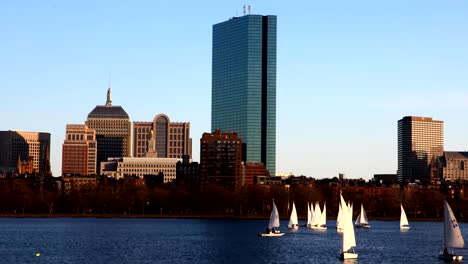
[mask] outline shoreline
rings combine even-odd
[[[221,220],[225,219],[248,220],[268,220],[270,216],[238,216],[232,215],[196,214],[191,215],[185,214],[144,214],[146,215],[138,214],[133,215],[115,214],[0,214],[0,218],[118,218],[141,219],[155,219],[159,218],[170,219],[208,219]],[[409,218],[410,221],[425,222],[438,222],[443,221],[442,217],[438,218]],[[368,221],[399,221],[399,217],[370,217]],[[289,220],[289,217],[281,217],[280,220]],[[336,217],[328,218],[326,220],[336,220]],[[300,221],[304,221],[305,217],[299,219]],[[468,222],[464,219],[458,222]]]

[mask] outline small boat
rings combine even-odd
[[[286,233],[282,233],[279,229],[276,229],[280,227],[279,214],[276,206],[273,199],[273,205],[268,226],[265,233],[260,233],[257,235],[264,237],[275,237],[282,236]]]
[[[463,260],[463,256],[455,253],[453,250],[455,248],[464,248],[464,240],[460,228],[454,215],[452,210],[446,200],[444,200],[444,236],[443,238],[444,248],[439,254],[439,259],[446,261],[455,262],[460,262]]]
[[[343,240],[343,244],[341,252],[339,257],[343,260],[350,259],[357,259],[359,255],[355,252],[356,242],[352,217],[353,212],[352,205],[346,205],[345,200],[340,193],[340,199],[342,207],[343,205],[341,219],[342,224]]]
[[[410,228],[406,214],[402,205],[401,203],[401,208],[400,225],[400,230],[406,230],[410,229]]]
[[[298,223],[298,219],[296,209],[294,202],[293,202],[291,214],[290,219],[288,226],[289,229],[292,229],[297,230],[299,227]]]
[[[370,228],[370,224],[369,226],[368,221],[362,202],[361,205],[361,211],[357,218],[355,222],[355,226],[359,228]]]
[[[324,204],[324,207],[323,212],[321,211],[320,206],[318,202],[316,202],[315,207],[314,217],[310,226],[311,229],[316,230],[325,230],[327,229],[326,222],[326,204]]]

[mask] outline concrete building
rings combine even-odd
[[[423,117],[407,116],[398,121],[398,181],[438,181],[437,158],[443,154],[444,146],[443,121],[434,120],[428,117]]]
[[[74,124],[67,124],[66,129],[66,134],[64,142],[62,146],[62,175],[73,176],[79,176],[96,175],[97,171],[97,148],[96,131],[93,129],[89,129],[86,125]]]
[[[192,158],[192,140],[190,137],[190,122],[171,122],[168,116],[164,114],[159,114],[153,118],[153,122],[133,122],[133,157],[146,157],[148,151],[148,147],[151,142],[155,145],[156,151],[157,158],[177,158],[181,159],[186,155]],[[155,138],[152,140],[152,132]]]
[[[260,162],[265,164],[271,175],[275,175],[276,149],[276,64],[277,16],[252,15],[248,14],[240,17],[235,17],[227,21],[213,25],[212,72],[212,97],[211,120],[211,132],[217,130],[235,132],[242,139],[244,152],[243,160],[250,162]]]
[[[122,158],[109,159],[107,162],[101,162],[101,169],[100,174],[117,179],[122,179],[128,177],[136,177],[143,178],[148,175],[163,175],[163,182],[166,183],[176,180],[176,164],[182,159],[172,158],[147,158],[126,157]]]
[[[454,182],[459,180],[464,181],[468,181],[468,152],[444,151],[443,155],[439,159],[439,169],[440,175],[442,180]]]
[[[100,162],[105,161],[109,158],[118,157],[131,157],[131,123],[129,117],[125,111],[121,106],[112,106],[111,89],[109,88],[107,92],[107,100],[105,105],[98,105],[88,115],[86,122],[87,128],[96,130],[97,152],[97,171],[100,171]]]
[[[33,171],[43,175],[50,175],[50,133],[15,131],[0,131],[0,171],[7,173],[17,172],[18,168],[18,163],[32,162]]]
[[[200,144],[200,178],[203,183],[210,183],[228,186],[240,186],[242,179],[242,140],[238,137],[236,133],[230,132],[222,132],[218,129],[213,133],[203,133]]]

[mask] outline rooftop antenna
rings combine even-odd
[[[112,106],[112,98],[110,84],[111,73],[109,71],[109,84],[107,94],[106,106]]]
[[[248,8],[248,13],[250,16],[251,12],[251,6],[249,3]]]
[[[243,8],[243,15],[246,15],[246,6],[244,3]]]

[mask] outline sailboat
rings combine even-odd
[[[342,233],[343,229],[342,212],[342,206],[341,202],[340,200],[338,207],[339,209],[337,218],[336,223],[337,232]],[[342,205],[344,206],[346,206],[347,205]]]
[[[359,255],[355,252],[356,242],[353,223],[352,220],[352,205],[347,205],[344,200],[344,199],[340,193],[340,199],[342,207],[342,213],[340,222],[342,222],[343,242],[342,250],[340,254],[340,259],[344,260],[347,259],[357,259]]]
[[[368,221],[362,202],[361,205],[361,211],[357,218],[355,222],[355,226],[359,228],[370,228],[370,224],[369,226]]]
[[[464,240],[459,226],[453,212],[448,204],[446,200],[444,200],[444,235],[443,239],[444,247],[443,251],[439,253],[439,259],[450,261],[462,261],[463,257],[462,255],[457,255],[452,249],[449,253],[449,249],[458,248],[464,248]]]
[[[276,206],[274,200],[273,201],[273,206],[272,211],[270,217],[269,223],[265,233],[260,233],[257,235],[264,237],[273,237],[282,236],[286,233],[282,233],[279,229],[275,229],[275,228],[279,228],[280,224],[279,218],[279,214]]]
[[[406,230],[410,229],[410,228],[406,214],[402,205],[401,203],[401,208],[400,225],[400,229],[402,230]]]
[[[294,202],[293,203],[292,210],[289,223],[288,226],[289,229],[292,229],[297,230],[299,227],[298,223],[298,219],[296,209]]]
[[[312,222],[310,226],[311,229],[318,230],[325,230],[327,229],[326,224],[326,204],[324,204],[324,208],[323,212],[321,211],[320,206],[318,202],[316,202],[315,207],[314,218],[313,216]]]

